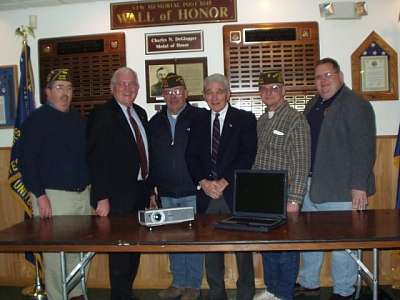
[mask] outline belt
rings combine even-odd
[[[74,189],[64,190],[64,191],[68,192],[72,192],[81,193],[86,190],[87,186],[83,187]]]

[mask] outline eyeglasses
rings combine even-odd
[[[54,85],[56,86],[52,86],[51,88],[55,88],[58,92],[71,92],[73,91],[73,87],[70,85],[65,86],[63,85]]]
[[[135,82],[124,82],[120,81],[122,82],[115,82],[114,85],[115,85],[119,88],[121,89],[125,89],[127,87],[132,89],[133,88],[137,87],[139,85]]]
[[[327,72],[323,74],[319,75],[317,75],[314,77],[316,81],[317,80],[318,82],[318,80],[322,80],[323,78],[326,79],[330,79],[334,74],[340,72],[338,71],[334,71],[332,72]]]
[[[259,90],[259,91],[261,94],[270,92],[271,94],[275,94],[279,92],[279,91],[282,86],[283,85],[273,85],[269,87],[261,87]]]
[[[183,95],[183,93],[184,91],[180,89],[176,89],[174,90],[164,90],[163,93],[164,96],[173,96],[171,95],[179,96]]]

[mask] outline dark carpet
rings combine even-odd
[[[28,297],[21,294],[23,287],[10,287],[0,286],[0,300],[25,300],[38,299],[38,297]],[[400,300],[400,290],[395,290],[388,286],[382,286],[379,291],[378,300]],[[88,290],[88,295],[90,300],[109,300],[109,289],[94,289],[92,288]],[[160,290],[143,289],[134,291],[135,296],[143,300],[158,300],[157,294]],[[321,288],[321,295],[312,297],[300,296],[296,297],[295,300],[329,300],[332,294],[332,288]],[[363,300],[372,299],[372,295],[371,291],[368,287],[364,287],[361,296],[358,300]],[[236,290],[228,290],[227,292],[230,300],[240,300],[235,298]],[[198,299],[199,300],[203,300],[208,290],[202,290],[202,292]],[[179,296],[173,300],[180,300]]]

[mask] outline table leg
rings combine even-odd
[[[378,300],[378,292],[379,286],[378,281],[379,283],[378,276],[379,276],[378,269],[378,250],[377,248],[373,248],[373,276],[372,280],[373,290],[373,298],[374,300]]]
[[[349,249],[344,250],[355,260],[358,265],[358,269],[357,288],[356,292],[355,299],[358,299],[360,295],[362,284],[363,279],[371,289],[373,293],[373,300],[378,300],[378,293],[379,285],[378,270],[379,266],[378,261],[378,249],[373,247],[373,268],[372,273],[365,265],[362,261],[362,250],[357,250],[357,255]]]
[[[66,256],[64,251],[62,251],[61,250],[60,255],[61,274],[62,294],[63,300],[68,300],[67,289],[67,283],[66,276],[67,278],[66,269]]]
[[[363,282],[361,274],[362,269],[359,263],[357,263],[358,267],[357,282],[357,286],[355,295],[355,299],[358,299],[360,296],[362,288],[362,282]],[[359,261],[362,261],[362,250],[358,249],[360,250],[357,250],[357,256]]]

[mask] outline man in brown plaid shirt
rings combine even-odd
[[[286,90],[281,71],[267,71],[260,74],[259,83],[259,90],[262,101],[267,106],[267,110],[260,118],[257,123],[258,147],[253,169],[270,170],[287,170],[289,180],[287,209],[288,212],[298,212],[307,189],[307,183],[310,167],[310,136],[309,127],[306,119],[301,113],[290,107],[284,98]],[[264,279],[267,289],[260,294],[255,296],[254,300],[264,300],[268,299],[275,300],[291,300],[294,296],[294,286],[298,274],[300,255],[298,251],[270,251],[261,253],[263,259]]]

